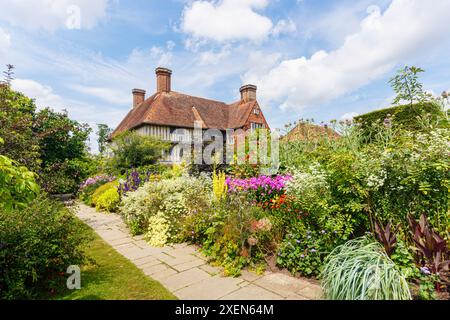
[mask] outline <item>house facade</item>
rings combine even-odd
[[[245,85],[240,88],[241,97],[239,101],[229,104],[222,102],[193,96],[173,91],[171,86],[172,80],[172,71],[166,68],[156,68],[156,92],[147,99],[145,90],[139,89],[132,89],[133,103],[132,108],[111,135],[112,138],[123,131],[134,130],[143,135],[153,136],[174,143],[166,160],[175,163],[180,162],[183,156],[179,143],[192,141],[195,127],[201,126],[202,130],[213,129],[220,130],[225,136],[228,130],[241,130],[246,131],[261,128],[270,129],[256,98],[257,87],[253,85]]]

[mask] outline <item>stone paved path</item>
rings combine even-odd
[[[80,204],[76,215],[90,226],[108,243],[120,253],[131,261],[147,275],[158,281],[180,299],[189,300],[200,300],[204,299],[213,300],[219,299],[230,300],[280,300],[284,299],[307,300],[320,298],[320,287],[308,280],[298,279],[284,274],[267,272],[263,276],[244,270],[239,278],[225,277],[221,276],[221,269],[207,264],[206,258],[192,246],[184,244],[179,244],[159,248],[151,247],[143,240],[142,236],[132,237],[119,215],[99,213],[93,208]]]

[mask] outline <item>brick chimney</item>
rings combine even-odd
[[[163,92],[170,92],[171,90],[171,76],[172,72],[171,70],[166,68],[158,67],[156,70],[157,87],[157,91],[158,93]]]
[[[140,104],[143,102],[144,102],[145,98],[146,91],[141,89],[134,89],[132,90],[133,98],[133,108],[135,108]]]
[[[257,86],[249,84],[247,85],[245,85],[240,88],[241,96],[241,100],[245,102],[245,103],[256,100],[256,96]]]

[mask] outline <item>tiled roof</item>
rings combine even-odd
[[[245,123],[254,106],[258,102],[254,101],[246,103],[240,101],[229,105],[222,102],[192,96],[172,91],[170,92],[160,92],[150,97],[129,112],[113,133],[112,137],[121,132],[135,128],[145,124],[149,124],[169,126],[189,128],[194,128],[194,121],[200,121],[205,128],[213,128],[223,130],[241,128]]]

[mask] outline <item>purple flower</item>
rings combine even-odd
[[[300,240],[296,240],[297,243],[299,244],[301,241]]]
[[[322,235],[323,234],[326,234],[326,231],[325,230],[321,230]]]
[[[302,254],[299,256],[303,259],[305,256],[306,255]]]
[[[314,253],[316,252],[316,248],[315,250],[314,248],[310,250],[313,254]]]

